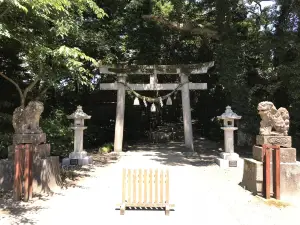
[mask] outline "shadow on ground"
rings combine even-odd
[[[199,166],[211,166],[215,165],[215,158],[219,156],[222,151],[223,153],[223,143],[219,143],[213,142],[203,138],[198,138],[194,140],[194,153],[188,152],[184,145],[184,143],[180,142],[174,142],[154,144],[152,143],[146,143],[135,145],[128,146],[126,150],[127,154],[130,154],[130,152],[147,152],[142,155],[150,157],[152,161],[153,160],[158,162],[164,165],[173,166],[182,166],[186,165]],[[240,155],[241,158],[248,157],[252,157],[251,147],[240,147],[236,148],[236,152]]]
[[[37,212],[42,209],[45,207],[35,206],[31,203],[38,200],[42,201],[46,201],[50,199],[50,197],[54,194],[48,196],[35,194],[33,195],[33,199],[28,202],[18,201],[14,201],[13,199],[13,195],[12,191],[8,192],[0,192],[0,219],[1,221],[1,216],[8,216],[13,219],[15,223],[13,224],[35,224],[35,221],[29,219],[24,215],[28,212]]]

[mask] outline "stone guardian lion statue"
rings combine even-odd
[[[30,101],[26,107],[25,108],[21,106],[17,108],[14,110],[12,123],[16,134],[38,134],[43,133],[42,129],[39,127],[39,123],[40,117],[44,109],[43,103],[38,101]]]
[[[267,136],[286,136],[288,135],[289,125],[289,113],[286,108],[281,107],[277,110],[273,103],[268,101],[264,101],[259,103],[257,108],[258,110],[258,114],[259,114],[261,118],[260,127],[260,135]]]

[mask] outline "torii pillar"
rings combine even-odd
[[[181,84],[182,83],[184,83],[183,87],[181,89],[182,101],[183,119],[184,127],[185,147],[190,151],[194,151],[193,138],[192,124],[191,115],[190,99],[189,86],[188,81],[189,83],[188,75],[184,74],[185,73],[180,73]]]
[[[117,98],[116,115],[115,130],[114,147],[114,151],[117,152],[122,152],[123,138],[124,123],[125,105],[125,91],[126,87],[123,84],[119,83],[118,84]],[[126,83],[126,79],[127,75],[125,74],[121,74],[119,75],[118,76],[118,82]]]

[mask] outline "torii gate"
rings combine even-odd
[[[193,83],[189,82],[188,75],[191,74],[203,74],[207,73],[208,69],[214,66],[214,61],[200,64],[174,65],[156,65],[152,66],[146,65],[135,65],[101,66],[99,69],[101,74],[116,74],[118,77],[118,82],[112,83],[100,83],[100,90],[118,90],[117,97],[116,120],[115,126],[114,147],[115,152],[122,152],[125,105],[125,91],[129,86],[132,90],[139,91],[146,91],[153,90],[151,91],[164,90],[173,90],[177,88],[179,84],[173,83],[167,83],[161,84],[157,83],[157,75],[162,74],[175,74],[180,76],[182,87],[179,88],[182,94],[182,101],[183,115],[184,129],[185,145],[190,151],[194,151],[193,140],[193,135],[191,118],[190,99],[189,90],[207,90],[207,83]],[[126,83],[126,77],[130,74],[139,74],[150,75],[150,84],[132,84]],[[127,88],[124,84],[128,86]]]

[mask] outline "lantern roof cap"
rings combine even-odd
[[[230,106],[227,106],[225,111],[222,115],[217,117],[219,119],[224,119],[222,120],[227,119],[241,119],[242,117],[243,116],[238,116],[237,114],[233,112]]]
[[[73,113],[70,115],[66,117],[69,119],[90,119],[91,117],[91,116],[86,114],[86,113],[83,112],[82,108],[83,107],[79,105],[78,107],[77,105],[77,110]]]

